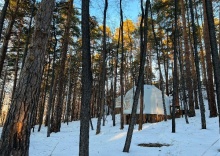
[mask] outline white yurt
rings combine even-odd
[[[164,115],[164,111],[162,97],[162,91],[153,85],[144,85],[144,105],[143,114],[149,114],[160,115]],[[133,104],[133,99],[135,92],[136,87],[133,87],[125,94],[124,99],[123,110],[124,114],[131,114],[131,112]],[[170,101],[168,96],[166,95],[164,95],[167,115],[170,115]],[[121,96],[119,96],[116,100],[116,108],[120,108],[121,106]],[[140,112],[140,97],[139,100],[137,111],[137,114],[141,113]]]

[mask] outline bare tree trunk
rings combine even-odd
[[[174,35],[174,46],[173,44],[174,52],[174,63],[173,80],[173,93],[172,110],[172,133],[175,133],[176,132],[175,119],[175,106],[179,104],[176,103],[177,100],[178,102],[178,83],[177,66],[177,39],[178,27],[177,22],[178,18],[177,16],[178,4],[178,0],[175,0],[175,14],[174,12],[175,20],[175,24],[174,28],[175,26]]]
[[[41,81],[41,77],[42,77],[45,53],[49,34],[51,20],[52,18],[52,14],[55,2],[54,0],[42,0],[39,11],[36,16],[35,30],[34,33],[31,46],[29,50],[25,64],[21,72],[19,81],[11,105],[5,124],[2,131],[1,140],[0,155],[9,156],[11,155],[28,156],[29,154],[30,132],[33,120],[33,112],[35,112]]]
[[[195,57],[193,53],[194,49],[193,46],[194,48],[193,42],[192,44],[193,40],[190,39],[191,49],[191,53],[192,51],[191,55],[190,60],[191,58],[192,66],[192,73],[193,87],[193,91],[194,107],[195,109],[199,109],[198,95],[197,91],[198,93],[198,87],[197,76],[195,62]]]
[[[217,102],[218,108],[218,112],[220,112],[220,61],[218,55],[217,43],[216,36],[215,28],[214,23],[213,9],[212,5],[212,1],[210,0],[205,0],[206,9],[208,25],[209,29],[210,42],[211,46],[212,60],[214,72],[214,75],[216,87]],[[220,115],[219,117],[219,133],[220,131]]]
[[[17,82],[18,72],[19,68],[19,64],[20,50],[21,42],[22,28],[22,24],[19,28],[18,39],[17,38],[18,42],[17,55],[16,57],[15,66],[14,81],[13,82],[12,97],[11,95],[12,98],[10,99],[13,99],[14,93],[16,88]]]
[[[48,102],[47,107],[47,111],[45,125],[47,125],[48,126],[47,131],[47,137],[50,137],[50,130],[51,124],[52,104],[54,94],[55,90],[55,84],[54,86],[55,82],[54,83],[55,79],[55,65],[56,55],[56,51],[57,41],[58,41],[56,37],[56,29],[55,24],[56,26],[55,19],[53,19],[53,34],[55,41],[53,49],[54,54],[53,55],[53,61],[52,70],[52,74],[51,78],[52,77],[49,94]]]
[[[72,80],[73,75],[72,72],[73,74],[72,70],[73,72],[72,65],[72,58],[71,60],[72,55],[71,53],[69,60],[69,64],[68,79],[68,86],[67,84],[68,89],[66,103],[66,114],[65,121],[67,122],[67,126],[68,125],[70,113],[70,107],[71,101],[72,89],[73,85]]]
[[[0,94],[0,117],[2,117],[2,113],[1,115],[2,111],[2,106],[4,99],[5,86],[7,77],[8,69],[7,67],[6,67],[3,80]]]
[[[8,27],[6,31],[6,34],[5,34],[2,47],[0,51],[0,76],[4,65],[4,63],[6,56],[7,51],[9,42],[11,35],[13,26],[15,22],[15,18],[16,19],[19,7],[20,0],[17,0],[16,2],[16,6],[14,11],[11,14],[11,19],[9,23]]]
[[[187,104],[186,91],[185,80],[183,68],[182,57],[182,51],[181,53],[182,47],[183,46],[181,46],[181,51],[179,48],[179,57],[178,57],[180,69],[181,82],[182,86],[183,98],[184,112],[185,110],[184,114],[186,123],[189,124],[188,117],[188,109]],[[181,45],[180,42],[178,37],[178,41],[179,43],[177,44]]]
[[[115,60],[115,67],[114,74],[115,72],[114,81],[114,96],[113,111],[112,109],[113,113],[113,126],[117,125],[115,123],[115,108],[116,102],[117,88],[117,79],[118,71],[117,73],[118,67],[117,69],[118,65],[118,54],[120,41],[121,33],[119,28],[119,34],[117,46]]]
[[[204,21],[204,28],[203,32],[204,38],[205,48],[206,54],[207,72],[208,80],[207,89],[207,94],[208,100],[210,111],[210,117],[216,117],[217,115],[217,111],[215,97],[214,87],[213,76],[213,72],[212,61],[211,54],[210,43],[209,30],[207,20],[207,16],[205,4],[205,0],[203,0],[203,11],[204,17],[203,15]]]
[[[99,134],[101,130],[101,118],[103,117],[103,120],[105,119],[104,118],[103,114],[104,114],[105,95],[105,88],[106,72],[106,55],[107,51],[106,46],[106,17],[108,5],[108,0],[105,0],[104,14],[103,23],[103,43],[102,60],[102,68],[100,76],[101,76],[100,91],[100,98],[102,98],[98,101],[102,102],[100,104],[100,113],[98,118],[97,125],[96,134]],[[104,123],[105,122],[103,121],[103,125]]]
[[[143,79],[141,90],[141,91],[140,95],[141,93],[140,100],[140,106],[139,121],[139,125],[138,129],[139,131],[142,130],[143,120],[143,115],[144,101],[144,78]],[[144,77],[144,74],[143,76]]]
[[[28,29],[27,38],[25,43],[25,47],[22,61],[22,65],[21,68],[23,68],[25,61],[26,56],[28,51],[29,42],[31,35],[32,22],[33,20],[35,8],[35,4],[36,0],[32,0],[33,2],[32,1],[31,12],[31,16],[29,22]]]
[[[202,35],[203,34],[199,33],[198,38],[198,42],[200,51],[201,59],[202,75],[202,81],[205,86],[206,88],[207,86],[207,80],[206,65],[205,56],[203,46],[202,39]],[[197,7],[199,6],[195,5],[194,4],[195,10],[196,24],[199,25],[199,19],[198,11]],[[202,20],[200,22],[202,22],[203,17],[202,14],[200,19]],[[204,27],[204,24],[202,24],[202,27]],[[200,13],[201,11],[203,9],[200,9]],[[194,0],[194,2],[195,4],[195,0]]]
[[[80,139],[79,152],[79,156],[88,156],[89,154],[89,130],[90,110],[91,95],[92,83],[92,79],[91,64],[90,45],[90,37],[89,18],[89,0],[83,0],[82,3],[82,52],[82,80],[81,78],[82,84],[82,96],[81,103],[80,122]]]
[[[185,74],[186,80],[186,86],[188,98],[189,110],[189,117],[191,117],[195,116],[194,102],[193,99],[193,88],[192,88],[193,86],[192,77],[187,75],[192,75],[191,63],[190,58],[190,51],[188,37],[186,25],[185,10],[185,4],[183,0],[179,1],[181,2],[181,11],[183,26],[183,33],[184,41],[185,57],[185,63],[187,74]]]
[[[134,97],[132,110],[131,119],[129,126],[125,143],[124,147],[123,152],[129,152],[131,142],[133,133],[134,126],[136,121],[136,116],[138,101],[141,90],[142,85],[143,87],[144,70],[147,47],[146,45],[147,43],[147,35],[148,31],[147,30],[148,26],[147,25],[148,23],[146,19],[148,19],[148,9],[150,1],[148,0],[146,1],[145,12],[144,11],[143,5],[143,1],[141,0],[141,6],[142,14],[140,26],[141,45],[140,46],[141,51],[140,58],[140,63],[139,74],[138,79],[137,86]],[[143,27],[143,22],[144,24],[144,30]]]
[[[203,99],[201,87],[200,72],[199,65],[199,61],[197,47],[197,41],[196,28],[194,20],[194,15],[192,0],[189,0],[189,4],[191,15],[192,25],[193,33],[194,49],[195,64],[196,68],[197,81],[198,85],[197,84],[198,89],[199,99],[200,106],[201,118],[202,129],[206,129],[205,111],[205,109]]]
[[[2,31],[3,27],[6,14],[9,3],[9,0],[5,0],[4,6],[3,7],[1,11],[0,20],[0,41],[1,39]]]
[[[120,129],[124,129],[124,116],[123,111],[124,107],[123,109],[124,101],[124,81],[123,79],[124,75],[123,77],[124,73],[124,66],[123,68],[124,64],[124,45],[123,30],[123,15],[122,4],[122,0],[120,0],[120,22],[121,38],[121,63],[120,78],[121,95],[121,105],[120,120]]]
[[[71,121],[75,120],[75,115],[76,101],[76,78],[74,78],[74,82],[73,80],[74,84],[74,86],[75,86],[73,90],[73,97],[71,109]]]
[[[41,91],[45,91],[43,93],[43,98],[42,96],[43,100],[42,98],[39,108],[40,106],[39,117],[39,121],[38,125],[39,123],[38,132],[42,129],[41,128],[43,122],[44,114],[46,100],[47,92],[48,84],[49,74],[49,70],[47,69],[49,69],[51,63],[51,59],[49,57],[49,61],[48,68],[46,68],[48,71],[47,71],[45,83],[44,81],[45,85],[44,83],[44,90]],[[49,54],[48,56],[50,57]]]
[[[168,77],[169,63],[168,54],[166,54],[166,58],[164,55],[164,67],[165,73],[166,87],[166,95],[169,96],[169,81]],[[169,47],[169,43],[168,36],[169,38],[168,32],[167,30],[167,36],[166,34],[167,38],[167,49]]]

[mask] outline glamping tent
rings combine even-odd
[[[144,105],[143,114],[162,115],[164,115],[164,111],[162,97],[162,91],[153,85],[144,85]],[[133,99],[135,92],[136,87],[133,87],[128,91],[124,97],[124,99],[123,110],[124,114],[131,114],[131,112],[133,104]],[[164,95],[167,114],[168,115],[170,115],[170,101],[168,96]],[[119,96],[116,100],[116,108],[120,108],[121,106],[121,96]],[[137,111],[137,114],[140,114],[140,97],[139,100]]]

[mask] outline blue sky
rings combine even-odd
[[[111,31],[113,31],[117,28],[119,27],[120,19],[120,15],[119,0],[108,0],[109,2],[107,14],[107,24],[111,29]],[[122,1],[124,20],[129,19],[136,23],[138,18],[138,14],[140,14],[140,0],[122,0]],[[92,16],[96,16],[97,19],[100,24],[101,25],[103,21],[103,17],[104,3],[105,0],[90,0],[90,15]],[[81,1],[83,0],[74,0],[74,3],[77,8],[79,8],[80,13],[81,12],[80,7],[81,9]],[[1,2],[3,5],[4,1],[2,0],[0,0],[0,4]],[[42,0],[38,0],[36,1],[40,1]]]
[[[107,14],[107,25],[111,28],[112,32],[113,30],[119,27],[120,19],[120,15],[119,0],[109,0],[109,2]],[[136,23],[138,18],[138,14],[140,13],[140,0],[122,0],[124,20],[129,19]],[[92,16],[96,16],[99,23],[102,24],[103,19],[104,1],[105,0],[91,0],[90,3],[90,15]],[[74,0],[74,4],[77,5],[75,6],[81,8],[81,0]]]

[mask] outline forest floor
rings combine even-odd
[[[189,124],[186,125],[185,118],[176,118],[176,133],[171,133],[171,121],[155,123],[147,123],[143,125],[143,130],[138,132],[138,124],[135,128],[129,153],[122,153],[127,133],[128,126],[127,124],[123,130],[120,130],[120,116],[116,115],[117,122],[115,127],[112,126],[111,116],[107,116],[106,125],[101,127],[101,134],[97,135],[95,130],[90,130],[90,156],[220,156],[220,139],[218,126],[218,118],[209,118],[209,110],[206,111],[206,119],[207,129],[201,129],[201,124],[200,111],[196,109],[196,117],[189,118]],[[41,132],[35,132],[31,134],[30,149],[30,156],[77,156],[79,152],[79,138],[80,124],[79,120],[74,122],[70,122],[69,125],[65,124],[62,124],[61,132],[57,133],[52,133],[50,138],[46,138],[46,127],[42,127]],[[91,119],[96,129],[97,119]],[[151,145],[157,145],[158,147],[146,147],[146,144]],[[160,143],[161,144],[166,146],[159,147]],[[138,144],[144,144],[143,146],[138,146]],[[205,105],[207,106],[207,101],[205,101]],[[35,129],[39,128],[37,125]]]

